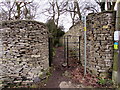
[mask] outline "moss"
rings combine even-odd
[[[113,70],[116,71],[117,71],[117,67],[118,69],[117,65],[118,61],[117,62],[118,58],[118,52],[114,52],[114,57],[113,66]]]
[[[39,73],[39,78],[43,79],[47,79],[52,75],[51,72],[52,68],[47,68],[49,69],[43,70],[43,71]]]
[[[98,83],[103,86],[112,86],[113,84],[113,83],[111,79],[107,79],[100,77],[98,77]]]
[[[99,76],[102,78],[105,78],[109,76],[109,73],[107,72],[102,72],[102,74],[101,72]]]
[[[56,55],[56,48],[53,48],[53,53],[52,51],[53,57]]]
[[[32,84],[30,88],[38,88],[37,85],[33,84],[33,86]]]
[[[31,88],[40,88],[45,86],[48,81],[49,77],[53,74],[52,73],[53,68],[51,67],[48,69],[44,70],[40,73],[39,74],[39,78],[43,79],[40,81],[40,82],[32,84],[30,87]]]
[[[93,69],[91,69],[92,74],[97,75],[98,74],[97,70]]]

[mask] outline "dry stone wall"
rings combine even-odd
[[[113,63],[113,40],[115,28],[115,12],[111,11],[107,11],[105,12],[94,14],[89,14],[87,17],[87,32],[86,30],[87,36],[87,70],[91,71],[94,74],[98,76],[103,76],[103,75],[107,76],[109,73],[107,72],[111,72]],[[74,35],[81,36],[81,42],[80,40],[81,46],[80,44],[81,51],[80,49],[81,55],[81,62],[84,67],[84,35],[83,24],[81,20],[79,23],[78,23],[74,26],[70,28],[70,30],[64,35]]]
[[[48,31],[45,25],[41,23],[35,21],[19,20],[17,21],[5,21],[1,22],[0,33],[0,68],[2,73],[0,75],[0,79],[3,85],[11,84],[16,83],[28,84],[33,82],[37,82],[41,80],[44,77],[39,78],[40,76],[45,75],[45,71],[49,68],[49,64],[48,60],[49,56],[48,43]]]

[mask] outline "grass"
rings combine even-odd
[[[106,86],[110,87],[108,86],[113,86],[113,83],[111,79],[108,79],[99,77],[98,79],[98,83],[102,86],[104,87]]]
[[[30,86],[30,88],[39,88],[44,87],[49,79],[50,76],[52,75],[53,67],[49,67],[51,68],[45,70],[44,72],[46,72],[45,76],[46,74],[45,78],[46,79],[44,79],[40,82],[36,84],[37,83],[35,83]],[[40,75],[39,78],[40,76],[40,78],[44,76]]]

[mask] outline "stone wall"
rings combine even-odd
[[[112,68],[113,60],[113,40],[115,28],[115,12],[111,11],[107,11],[105,12],[94,14],[89,14],[87,17],[87,48],[87,70],[91,71],[94,74],[98,76],[102,76],[105,75],[105,76],[109,74],[108,72],[111,72]],[[71,27],[70,30],[64,35],[72,35],[81,36],[81,46],[80,44],[81,51],[80,49],[81,55],[81,62],[84,67],[84,34],[83,25],[82,21],[81,21],[76,24],[76,25]]]
[[[66,32],[62,39],[64,39],[62,43],[65,44],[66,50],[67,51],[67,45],[66,47],[67,43],[67,39],[68,37],[68,42],[72,42],[73,43],[68,43],[69,50],[68,51],[70,50],[74,50],[73,51],[72,53],[73,53],[77,56],[78,56],[79,52],[78,50],[79,48],[79,42],[78,44],[79,40],[79,35],[80,37],[80,51],[81,49],[80,54],[81,54],[80,59],[82,60],[84,60],[84,35],[83,24],[81,20],[80,22],[76,23],[77,24],[73,26],[68,30],[70,31]],[[71,56],[69,57],[73,57],[72,56],[70,53],[69,51],[69,55],[71,55]],[[79,60],[79,57],[76,58],[78,58]]]
[[[49,66],[49,62],[48,57],[49,59],[48,41],[48,31],[45,25],[41,23],[34,21],[20,20],[16,20],[18,21],[5,21],[1,22],[0,33],[0,66],[1,70],[0,79],[3,84],[4,85],[16,83],[29,84],[27,83],[37,82],[41,80],[42,78],[43,77],[39,78],[43,74],[45,74],[45,72],[48,68]]]

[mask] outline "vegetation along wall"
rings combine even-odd
[[[45,25],[41,23],[35,21],[19,20],[17,21],[5,21],[1,22],[0,33],[0,68],[2,73],[0,73],[0,79],[3,85],[11,84],[16,83],[20,83],[27,84],[35,81],[36,82],[41,80],[43,78],[39,79],[39,78],[42,74],[46,74],[43,72],[46,71],[48,69],[49,65],[48,59],[49,57],[48,44],[48,31]]]
[[[87,36],[87,70],[94,74],[98,76],[106,76],[110,73],[107,72],[112,72],[113,58],[113,40],[115,28],[115,12],[111,11],[105,11],[107,12],[103,12],[95,14],[89,14],[87,17],[87,32],[86,30]],[[82,21],[79,22],[75,24],[77,25],[72,26],[68,32],[65,35],[81,36],[80,45],[80,50],[81,56],[80,60],[83,66],[84,66],[84,32],[83,25]],[[77,40],[73,39],[69,39],[70,41],[74,42]],[[72,47],[71,45],[70,47]]]

